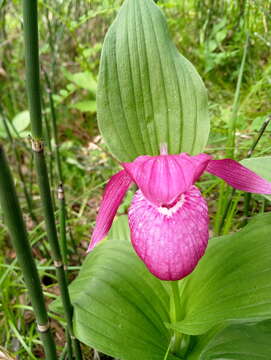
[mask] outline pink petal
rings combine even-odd
[[[143,156],[139,157],[132,163],[122,163],[123,166],[141,190],[146,198],[148,198],[153,204],[160,205],[173,203],[179,195],[189,189],[194,182],[195,182],[205,169],[211,158],[210,156],[204,154],[200,154],[196,156],[190,156],[185,153],[177,155]]]
[[[113,176],[112,177],[106,186],[102,201],[97,218],[95,227],[93,232],[91,241],[88,248],[88,252],[92,250],[96,245],[100,241],[106,236],[112,224],[113,220],[118,208],[124,197],[132,181],[132,180],[124,169]]]
[[[207,205],[199,190],[194,185],[190,190],[181,195],[177,203],[170,208],[162,207],[158,207],[154,205],[146,199],[140,189],[136,192],[129,210],[129,224],[131,231],[131,239],[134,249],[152,273],[161,280],[178,280],[191,273],[204,253],[208,242],[208,225],[209,221]]]
[[[208,164],[206,171],[225,180],[228,184],[237,189],[253,193],[267,194],[271,194],[271,183],[261,177],[252,171],[240,164],[236,161],[231,159],[225,159],[221,160],[211,160]]]
[[[206,169],[206,168],[211,160],[212,158],[212,156],[202,153],[199,154],[191,157],[192,160],[194,165],[194,169],[195,173],[194,174],[193,183],[195,183]]]

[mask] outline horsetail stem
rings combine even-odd
[[[17,197],[13,180],[2,146],[0,144],[0,166],[1,170],[0,175],[0,203],[3,212],[6,225],[10,234],[12,243],[15,250],[18,261],[20,265],[33,309],[37,321],[37,325],[44,348],[45,354],[47,360],[56,360],[57,356],[55,344],[50,330],[50,326],[40,281],[36,265],[34,261],[28,238],[26,229],[22,214]]]
[[[34,160],[43,209],[48,240],[51,248],[53,261],[56,268],[56,273],[61,295],[64,311],[69,333],[72,339],[76,360],[81,360],[82,358],[79,341],[73,336],[72,315],[72,307],[67,284],[66,278],[59,246],[51,194],[47,168],[44,153],[44,148],[42,138],[42,114],[41,107],[40,84],[38,35],[37,0],[23,0],[23,12],[24,28],[25,50],[26,78],[28,98],[29,102],[32,134],[32,148],[34,156]]]

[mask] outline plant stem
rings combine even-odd
[[[247,154],[247,158],[251,157],[256,147],[264,133],[271,120],[271,116],[268,116],[268,117],[264,122],[261,127],[258,134],[253,143]],[[230,197],[228,201],[224,210],[222,218],[220,223],[218,235],[219,233],[220,235],[230,208],[231,203],[236,192],[236,189],[232,189]],[[247,219],[249,215],[249,206],[251,198],[251,194],[249,193],[245,193],[244,207],[244,211],[245,219],[242,224],[242,226],[246,225],[247,223]]]
[[[46,230],[52,253],[52,257],[56,268],[56,273],[61,295],[65,317],[74,348],[76,360],[81,360],[82,358],[79,341],[73,336],[72,313],[72,307],[59,246],[51,195],[47,168],[45,160],[42,138],[42,118],[39,73],[38,33],[37,0],[23,0],[24,37],[25,39],[25,54],[26,72],[27,90],[30,110],[30,114],[32,133],[32,148],[34,156],[34,160],[43,208],[44,213]]]
[[[44,122],[45,126],[44,125],[46,143],[49,151],[47,151],[47,156],[49,163],[48,169],[49,169],[49,181],[51,189],[52,198],[53,206],[54,210],[56,207],[55,201],[54,186],[54,180],[53,161],[53,154],[51,142],[51,132],[49,122],[47,117],[45,113],[43,117],[44,118]],[[42,101],[42,105],[44,108],[44,104]]]
[[[257,145],[264,133],[271,120],[271,115],[269,115],[265,120],[262,125],[259,131],[258,135],[255,139],[249,151],[248,150],[247,158],[250,158],[252,155]]]
[[[58,190],[59,210],[60,230],[60,247],[64,265],[65,270],[68,264],[67,253],[67,247],[66,226],[66,215],[65,198],[64,189],[62,184],[59,184]]]
[[[171,299],[171,322],[175,323],[176,322],[181,319],[181,312],[180,295],[178,281],[170,281],[172,294]],[[173,331],[173,336],[171,346],[171,352],[178,355],[181,347],[182,338],[182,334],[176,331]]]
[[[252,155],[256,147],[264,133],[271,120],[271,115],[269,115],[265,120],[262,125],[259,131],[258,135],[255,139],[250,149],[247,154],[247,158],[250,158]],[[243,226],[247,224],[248,216],[249,218],[250,205],[251,197],[251,193],[245,193],[244,206],[244,212],[245,218],[243,222]]]
[[[234,158],[235,143],[236,123],[239,107],[240,93],[245,64],[249,42],[249,36],[247,33],[244,49],[241,63],[238,76],[234,98],[233,104],[232,111],[229,124],[229,136],[228,134],[229,139],[228,146],[226,146],[230,149],[227,151],[227,156]]]
[[[48,317],[39,277],[32,253],[29,243],[26,229],[21,211],[15,189],[14,183],[12,177],[2,146],[0,144],[0,166],[1,170],[0,175],[0,202],[3,212],[6,224],[10,234],[13,246],[15,249],[17,258],[21,268],[29,295],[37,321],[38,328],[45,352],[46,360],[57,360],[57,355],[55,345],[50,329]]]
[[[59,150],[58,136],[57,125],[57,120],[56,115],[55,106],[52,94],[53,89],[47,72],[43,68],[44,77],[46,82],[48,95],[49,95],[49,101],[51,114],[52,126],[52,132],[54,144],[54,150],[56,162],[56,167],[58,176],[59,184],[58,188],[59,210],[60,235],[60,245],[63,258],[64,262],[64,265],[67,265],[67,240],[66,217],[67,219],[66,205],[64,193],[63,179],[61,162]]]
[[[172,296],[172,302],[173,306],[172,313],[172,319],[174,322],[178,322],[176,321],[180,320],[181,314],[181,312],[180,297],[178,281],[171,281],[170,284],[171,284]]]
[[[43,69],[45,81],[46,81],[47,89],[49,97],[49,101],[51,114],[52,124],[52,132],[53,136],[54,146],[56,161],[56,165],[58,176],[59,182],[63,184],[63,180],[61,163],[59,151],[58,137],[57,124],[55,108],[54,102],[52,94],[52,87],[47,72]]]
[[[231,194],[229,196],[221,218],[221,223],[220,221],[217,235],[220,235],[224,226],[224,224],[228,214],[232,201],[236,192],[236,189],[231,189]]]
[[[25,57],[26,69],[26,82],[28,99],[30,107],[31,129],[33,138],[42,139],[42,123],[40,88],[39,61],[38,32],[38,23],[37,4],[37,0],[23,0],[23,12],[24,34]]]

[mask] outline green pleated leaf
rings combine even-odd
[[[208,334],[201,336],[197,339],[197,344],[190,355],[188,356],[187,360],[219,360],[223,359],[230,360],[270,360],[271,358],[270,344],[271,334],[271,321],[267,320],[256,324],[238,324],[229,326],[216,333],[214,337],[209,336],[213,334]]]
[[[106,36],[103,48],[100,67],[97,97],[97,113],[100,130],[110,149],[116,157],[123,161],[129,161],[142,154],[158,155],[160,144],[167,143],[170,153],[186,152],[193,154],[202,151],[207,141],[209,130],[209,123],[207,111],[207,99],[206,90],[200,77],[192,64],[179,53],[171,41],[164,16],[152,0],[125,0],[116,19],[110,28]]]
[[[183,320],[175,324],[174,328],[184,333],[195,335],[202,334],[207,331],[213,326],[224,321],[256,321],[271,318],[271,243],[270,239],[271,229],[271,214],[266,214],[257,217],[242,230],[234,234],[212,239],[205,254],[196,269],[187,279],[183,291],[182,298]]]
[[[108,239],[99,244],[86,258],[79,275],[69,288],[74,308],[74,329],[76,337],[85,344],[111,356],[125,360],[163,360],[169,346],[171,335],[164,323],[169,321],[169,296],[162,283],[150,273],[135,254],[130,243],[127,238],[127,217],[120,217],[114,224]],[[59,299],[51,308],[62,311]],[[178,358],[172,355],[168,355],[167,360],[177,360]],[[116,236],[125,237],[123,241],[115,238]]]

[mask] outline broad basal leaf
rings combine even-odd
[[[125,0],[115,21],[107,33],[102,52],[97,97],[97,111],[99,126],[102,134],[112,152],[122,161],[129,161],[142,154],[158,155],[160,143],[167,143],[170,153],[186,152],[193,154],[202,151],[207,141],[209,130],[209,123],[207,111],[207,99],[206,90],[200,77],[191,63],[181,55],[171,41],[164,16],[152,0]]]
[[[197,340],[197,343],[187,360],[219,360],[223,359],[230,360],[270,360],[271,358],[270,344],[271,334],[271,321],[267,320],[256,324],[237,324],[229,326],[217,332],[214,337],[210,338],[208,334],[200,336]],[[202,349],[202,344],[205,345]]]
[[[195,335],[204,333],[213,326],[224,321],[256,321],[271,318],[271,243],[270,239],[271,229],[271,214],[265,214],[254,219],[242,230],[237,233],[217,238],[211,240],[206,253],[203,257],[195,271],[187,278],[182,295],[183,320],[175,324],[175,328],[184,333]]]
[[[109,236],[111,238],[103,242],[88,255],[77,279],[72,283],[70,290],[74,311],[74,328],[76,337],[86,344],[104,353],[123,360],[163,360],[169,345],[171,334],[164,324],[169,321],[169,298],[168,294],[160,281],[148,272],[144,265],[135,254],[130,243],[126,237],[123,241],[113,238],[116,236],[122,238],[127,231],[127,217],[121,217],[113,226],[113,230]],[[179,359],[172,355],[168,355],[167,360]],[[58,310],[59,303],[54,305],[54,310]],[[120,229],[114,230],[114,226]]]

